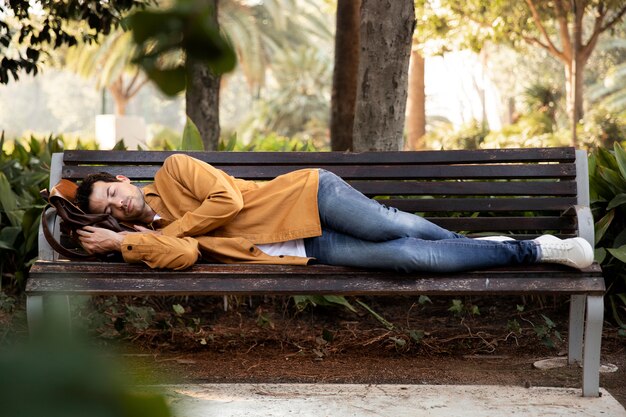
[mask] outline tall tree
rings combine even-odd
[[[495,2],[487,0],[446,0],[441,3],[453,16],[451,26],[478,23],[483,29],[478,38],[475,31],[468,35],[472,43],[489,38],[507,42],[517,46],[522,43],[543,49],[563,64],[566,82],[566,97],[568,113],[574,126],[583,116],[583,84],[585,67],[601,36],[612,29],[623,19],[626,12],[626,2],[622,0],[557,0],[553,1],[527,0],[523,2]],[[573,129],[572,144],[576,144],[575,129]]]
[[[218,147],[220,134],[219,105],[220,76],[215,73],[205,64],[188,57],[186,63],[188,76],[185,96],[186,100],[186,113],[191,120],[195,123],[201,135],[204,145],[205,150],[215,151]],[[202,0],[206,5],[214,11],[210,16],[210,22],[214,27],[218,28],[218,0]]]
[[[416,42],[414,42],[411,53],[409,68],[408,93],[406,115],[406,122],[407,148],[410,150],[418,150],[424,147],[423,138],[426,132],[426,105],[425,82],[425,60]]]
[[[219,75],[234,68],[236,61],[235,51],[229,41],[221,36],[217,20],[217,0],[177,0],[171,8],[136,12],[128,18],[129,25],[133,32],[133,38],[140,47],[141,52],[135,60],[142,68],[146,74],[165,94],[174,95],[186,89],[187,114],[196,125],[201,135],[205,149],[210,150],[217,149],[220,129],[219,122]],[[184,56],[184,60],[171,61],[165,58],[172,55]]]
[[[357,79],[359,64],[360,5],[362,0],[337,0],[335,44],[335,56],[333,72],[331,103],[330,133],[331,147],[332,151],[344,151],[353,149],[353,131],[357,89]]]
[[[114,103],[114,111],[116,115],[125,115],[127,106],[130,101],[148,81],[139,68],[131,63],[132,58],[136,52],[136,47],[131,38],[131,33],[119,29],[93,43],[80,43],[74,47],[68,49],[64,55],[66,67],[86,78],[94,78],[96,82],[95,87],[99,89],[106,88],[112,96]]]
[[[376,0],[362,0],[361,15],[359,71],[357,91],[357,100],[354,125],[354,151],[363,151],[374,150],[381,151],[403,149],[403,134],[407,92],[408,69],[413,33],[415,26],[415,10],[413,0],[380,1]]]

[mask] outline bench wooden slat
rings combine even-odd
[[[213,164],[223,164],[240,165],[249,164],[258,165],[260,160],[269,165],[300,163],[304,161],[308,163],[320,163],[331,164],[335,163],[367,165],[384,163],[391,164],[401,164],[405,163],[420,164],[447,163],[512,162],[570,162],[575,160],[575,150],[571,147],[557,147],[551,148],[472,150],[430,151],[419,151],[419,159],[408,152],[363,152],[359,153],[327,152],[314,153],[306,152],[218,152],[208,153],[169,151],[138,152],[134,151],[92,151],[70,150],[64,152],[64,162],[69,165],[76,164],[109,164],[112,160],[134,164],[149,164],[160,163],[168,156],[174,153],[185,153]]]
[[[505,196],[509,197],[518,196],[528,197],[535,196],[549,196],[557,198],[564,196],[576,197],[576,183],[572,181],[527,181],[523,182],[515,181],[457,181],[453,182],[449,181],[395,181],[391,180],[383,181],[370,181],[355,180],[347,182],[356,189],[369,197],[382,196],[485,196]],[[151,181],[133,182],[133,184],[142,187],[150,183]]]
[[[230,175],[240,178],[247,179],[268,180],[280,175],[302,168],[322,168],[333,172],[345,179],[403,179],[525,179],[556,178],[571,179],[575,177],[575,164],[517,165],[492,165],[488,166],[472,165],[397,165],[370,167],[344,166],[334,166],[310,164],[299,166],[288,165],[282,166],[216,166],[222,169]],[[123,175],[136,180],[148,180],[153,178],[160,166],[112,165],[105,166],[65,166],[62,172],[64,178],[76,180],[81,179],[90,174],[100,172],[105,172],[115,175]]]
[[[51,292],[70,294],[126,294],[130,295],[187,294],[282,294],[286,295],[307,294],[362,294],[381,295],[404,294],[521,294],[552,294],[601,293],[605,290],[600,268],[594,264],[577,278],[572,276],[572,270],[566,267],[539,265],[523,268],[497,268],[459,274],[406,274],[319,265],[314,266],[246,265],[198,264],[186,271],[151,271],[139,265],[100,263],[50,262],[35,265],[31,271],[27,289],[28,294]]]
[[[429,220],[449,230],[474,232],[485,231],[504,231],[527,230],[533,230],[546,231],[550,230],[559,231],[574,231],[576,226],[574,218],[554,217],[543,217],[529,217],[525,218],[515,217],[488,217],[470,218],[466,217],[462,218],[442,217],[428,217]]]
[[[435,211],[450,211],[469,212],[524,211],[563,210],[576,204],[576,197],[552,198],[517,198],[494,198],[490,199],[480,198],[449,198],[427,199],[383,199],[379,200],[382,204],[405,211],[412,212]]]
[[[577,192],[575,180],[554,181],[444,181],[357,181],[349,181],[352,186],[367,195],[458,195],[518,196],[575,196]]]

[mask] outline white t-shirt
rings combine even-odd
[[[294,239],[289,241],[266,244],[260,244],[256,245],[260,250],[269,255],[274,256],[278,256],[283,255],[290,256],[307,257],[303,239]]]
[[[307,257],[303,239],[294,239],[289,241],[266,244],[260,244],[256,246],[265,253],[272,256],[278,256],[283,255],[290,256]],[[157,221],[162,217],[157,214],[156,213],[152,221]]]

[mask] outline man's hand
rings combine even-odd
[[[106,253],[114,251],[121,251],[121,244],[124,238],[125,232],[117,233],[107,229],[90,226],[87,226],[77,231],[81,245],[89,253]]]

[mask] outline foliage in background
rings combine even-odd
[[[588,91],[587,99],[594,107],[599,106],[605,108],[614,113],[626,113],[626,40],[618,36],[624,36],[624,29],[620,28],[622,33],[600,42],[598,49],[606,55],[605,61],[608,61],[611,65],[605,69],[605,75],[601,77],[597,77],[595,82],[591,85]]]
[[[601,106],[597,106],[588,112],[580,126],[579,136],[581,137],[581,143],[585,144],[588,148],[601,147],[608,149],[613,148],[615,143],[621,143],[626,141],[626,112],[618,113],[612,112]]]
[[[624,321],[626,317],[626,151],[616,142],[612,152],[604,148],[598,148],[589,155],[590,187],[591,207],[594,216],[595,228],[596,260],[601,263],[608,289],[608,300],[614,318],[621,327],[621,334],[626,336],[626,325]]]
[[[89,350],[77,343],[77,338],[70,337],[47,321],[48,333],[59,332],[54,336],[38,337],[35,341],[25,344],[19,344],[9,349],[3,349],[0,358],[0,401],[3,417],[45,416],[50,417],[169,417],[173,415],[164,396],[149,388],[139,389],[131,385],[128,375],[122,372],[121,364],[115,362],[107,355]]]
[[[310,139],[320,143],[328,141],[328,129],[330,117],[330,87],[332,74],[331,69],[331,57],[323,51],[306,46],[301,46],[290,51],[285,51],[276,54],[272,73],[275,83],[282,88],[269,90],[267,94],[255,102],[253,111],[248,119],[239,129],[245,141],[251,140],[254,136],[275,134],[283,136],[296,137],[306,140]]]
[[[184,53],[185,59],[203,63],[215,74],[221,74],[232,70],[236,63],[236,55],[230,41],[222,35],[212,19],[216,11],[206,3],[189,0],[177,0],[172,7],[165,9],[142,10],[133,13],[127,19],[127,23],[132,31],[134,41],[139,47],[139,51],[134,60],[163,93],[172,96],[184,90],[186,86],[187,74],[186,64],[179,61],[167,60],[170,56]]]
[[[26,273],[36,258],[38,245],[38,229],[41,211],[45,203],[38,193],[42,188],[48,188],[50,163],[52,153],[62,151],[64,146],[60,138],[52,137],[39,141],[33,137],[24,144],[15,141],[12,151],[6,152],[4,148],[4,134],[0,134],[0,213],[0,277],[7,277],[9,283],[19,286],[23,286]]]
[[[123,14],[132,8],[144,6],[150,0],[109,0],[105,2],[99,1],[69,0],[62,1],[50,0],[39,0],[36,8],[30,0],[13,0],[9,2],[0,2],[0,54],[3,58],[0,62],[0,84],[7,84],[11,75],[17,81],[22,69],[27,73],[37,74],[41,62],[46,60],[47,54],[52,50],[65,45],[73,46],[79,41],[91,42],[100,34],[107,34],[120,23]],[[86,25],[77,31],[76,24]]]

